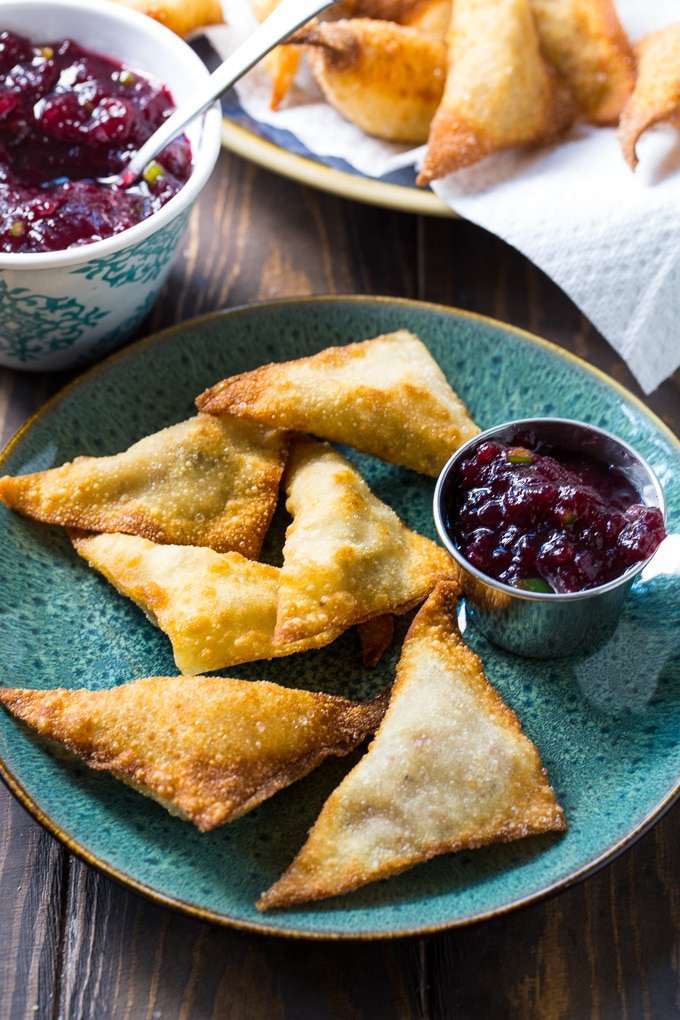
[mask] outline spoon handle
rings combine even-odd
[[[263,57],[297,29],[337,0],[281,0],[280,4],[232,54],[214,70],[204,84],[177,108],[174,112],[137,151],[121,174],[123,186],[128,187],[140,177],[148,163],[171,141],[180,134],[193,119],[204,111]]]

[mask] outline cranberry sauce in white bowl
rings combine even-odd
[[[185,135],[167,148],[135,191],[111,196],[93,178],[116,171],[162,119],[208,77],[208,69],[185,41],[151,18],[107,0],[0,0],[0,107],[0,119],[11,125],[3,138],[0,128],[0,188],[6,239],[0,254],[0,364],[16,369],[43,370],[80,368],[124,344],[146,316],[166,279],[182,239],[192,207],[215,166],[221,143],[221,115],[217,104],[188,127]],[[35,104],[25,98],[35,88]],[[53,133],[45,145],[46,127]]]
[[[0,250],[4,253],[30,253],[59,251],[108,237],[140,222],[159,209],[185,185],[191,173],[191,145],[185,136],[177,137],[146,169],[140,182],[126,189],[110,187],[97,179],[122,171],[128,159],[166,119],[175,106],[166,85],[103,55],[91,52],[69,38],[38,43],[16,33],[0,29]]]

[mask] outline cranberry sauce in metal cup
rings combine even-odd
[[[450,510],[451,534],[467,560],[485,574],[507,584],[536,591],[571,592],[593,588],[617,578],[631,565],[649,558],[665,537],[664,517],[659,507],[643,505],[640,493],[619,468],[611,467],[583,450],[560,449],[542,441],[532,431],[517,434],[512,445],[492,439],[480,444],[460,466],[454,506]]]
[[[648,463],[632,447],[605,430],[569,418],[519,419],[488,429],[462,446],[450,459],[438,478],[433,503],[435,526],[444,545],[461,567],[467,615],[486,638],[504,649],[529,657],[546,658],[586,654],[606,641],[616,629],[626,595],[637,576],[665,538],[665,497],[658,479]]]
[[[185,136],[175,139],[149,167],[139,185],[124,192],[96,184],[96,179],[122,170],[131,156],[175,108],[171,94],[163,84],[104,56],[87,51],[69,39],[35,44],[16,33],[4,31],[0,33],[0,250],[7,253],[58,251],[110,237],[149,217],[183,187],[191,172],[191,149]]]

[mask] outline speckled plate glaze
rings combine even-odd
[[[469,627],[465,635],[484,660],[488,675],[537,745],[571,827],[564,836],[531,839],[437,858],[390,880],[302,909],[259,914],[253,903],[290,863],[325,798],[356,758],[333,760],[237,821],[204,836],[116,780],[48,752],[4,712],[0,713],[0,770],[9,787],[36,818],[82,858],[136,890],[202,918],[262,932],[310,938],[374,938],[431,932],[488,918],[567,886],[612,858],[659,818],[680,789],[680,578],[650,570],[636,583],[611,643],[585,660],[531,662],[494,649]],[[632,396],[590,367],[542,340],[490,320],[436,306],[375,298],[350,297],[284,301],[241,308],[186,323],[113,356],[60,393],[18,434],[1,458],[0,472],[13,474],[54,466],[80,454],[102,455],[124,449],[139,437],[192,414],[195,394],[226,375],[403,327],[421,335],[482,428],[518,416],[575,415],[619,434],[652,462],[667,492],[670,532],[680,532],[680,443]],[[9,686],[110,686],[147,674],[176,674],[167,639],[138,610],[76,556],[61,530],[25,520],[0,507],[0,683]],[[373,673],[360,669],[354,636],[348,634],[328,650],[239,668],[237,674],[365,697],[391,680],[400,642]],[[416,529],[435,537],[431,508],[434,481],[353,454],[372,487]]]

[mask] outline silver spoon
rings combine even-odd
[[[139,180],[148,164],[196,117],[204,111],[263,57],[292,33],[320,12],[333,4],[337,0],[283,0],[257,28],[209,77],[204,84],[176,109],[173,113],[149,138],[133,156],[123,171],[117,174],[98,179],[98,183],[121,189],[128,188]]]

